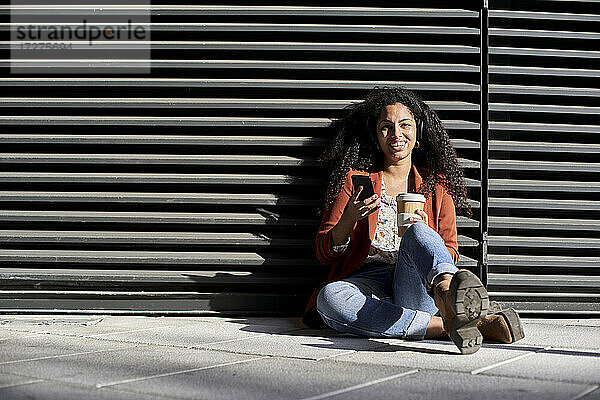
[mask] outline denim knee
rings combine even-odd
[[[400,245],[400,253],[404,258],[405,265],[412,267],[418,268],[422,275],[426,285],[431,285],[431,283],[436,276],[442,273],[453,273],[457,270],[448,250],[445,245],[444,241],[438,233],[424,223],[418,222],[411,225],[403,235]]]
[[[403,240],[406,236],[407,238],[412,239],[431,238],[429,237],[434,236],[441,238],[437,232],[423,222],[416,222],[409,226],[402,237]]]
[[[331,317],[337,316],[343,313],[343,309],[347,307],[346,300],[349,294],[357,290],[355,286],[348,282],[342,281],[336,281],[327,284],[322,288],[318,294],[316,303],[317,309],[319,312]]]
[[[420,243],[424,243],[429,242],[432,240],[438,241],[442,245],[444,244],[443,240],[439,234],[434,230],[424,223],[420,222],[411,224],[403,235],[400,245],[402,249],[406,249],[406,247],[415,242]]]

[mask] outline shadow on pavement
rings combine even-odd
[[[309,347],[329,349],[381,352],[388,352],[407,351],[430,354],[451,355],[460,353],[438,349],[433,349],[411,346],[407,344],[390,344],[376,341],[372,338],[361,337],[349,334],[341,334],[330,328],[320,329],[311,329],[305,328],[301,322],[298,322],[297,327],[280,333],[276,333],[276,335],[315,337],[330,343],[308,343],[303,345]],[[273,334],[273,325],[267,325],[256,323],[261,319],[246,318],[248,319],[234,319],[229,322],[247,325],[239,329],[242,331]]]

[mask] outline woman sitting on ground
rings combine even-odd
[[[330,176],[326,194],[325,209],[316,240],[316,256],[322,264],[329,266],[328,284],[312,295],[303,320],[311,327],[322,321],[334,330],[370,337],[393,337],[414,339],[450,337],[464,355],[479,350],[484,338],[509,343],[523,337],[520,321],[513,309],[486,316],[489,305],[486,289],[475,275],[467,270],[458,270],[455,265],[459,259],[457,240],[456,213],[471,214],[463,174],[448,136],[437,115],[411,91],[395,88],[376,88],[367,95],[364,101],[347,107],[344,117],[332,123],[335,135],[320,159],[330,167]],[[402,237],[398,237],[396,196],[400,193],[418,192],[426,197],[425,206],[410,219],[411,224]],[[375,194],[361,201],[359,197],[364,187],[353,187],[352,175],[365,175],[371,178]]]

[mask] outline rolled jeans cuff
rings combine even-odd
[[[408,339],[423,340],[425,336],[427,328],[430,322],[431,315],[427,313],[422,311],[416,310],[415,316],[412,321],[409,325],[406,331],[406,338]]]
[[[427,275],[427,285],[428,289],[432,285],[434,280],[438,275],[446,273],[453,274],[457,272],[458,268],[454,264],[450,263],[439,263],[431,268]]]

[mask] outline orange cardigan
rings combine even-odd
[[[350,236],[350,244],[347,250],[341,253],[335,253],[332,248],[332,237],[331,230],[338,222],[342,215],[348,201],[354,192],[351,176],[357,174],[370,176],[373,183],[375,193],[381,196],[382,171],[371,173],[351,169],[340,192],[332,205],[324,214],[316,237],[315,248],[317,258],[321,264],[330,266],[327,282],[332,282],[346,278],[356,271],[368,254],[378,221],[378,211],[374,212],[367,217],[357,222]],[[434,192],[426,200],[424,210],[429,216],[428,225],[441,235],[454,262],[458,263],[459,257],[457,239],[456,216],[454,201],[443,186],[437,185]],[[314,291],[306,308],[305,315],[310,312],[314,313],[319,290]],[[420,187],[423,179],[414,163],[411,172],[416,189]]]

